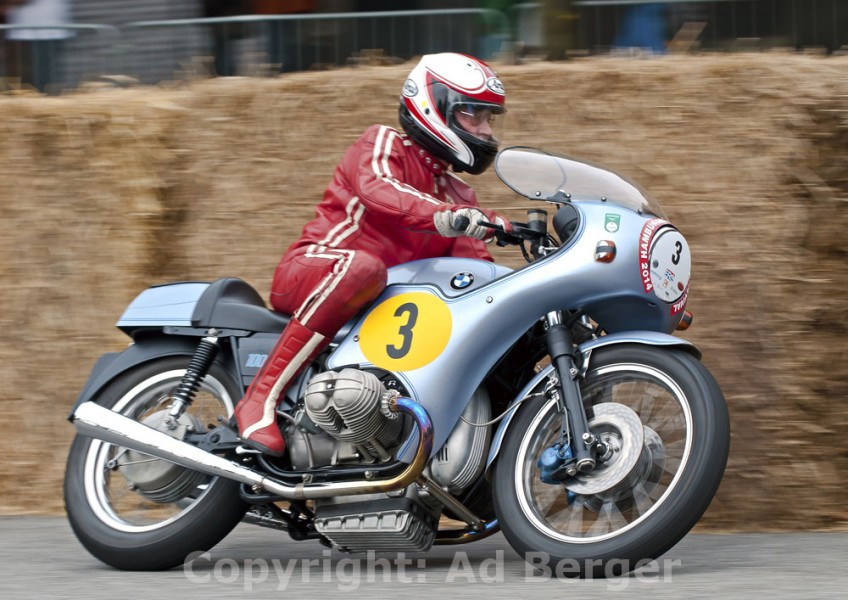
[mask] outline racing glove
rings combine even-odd
[[[482,221],[495,223],[507,230],[511,229],[509,222],[501,217],[492,213],[494,218],[487,215],[481,210],[476,208],[463,208],[455,210],[447,210],[434,213],[434,225],[439,234],[445,237],[454,237],[465,236],[480,240],[490,239],[494,235],[494,230],[478,223]]]

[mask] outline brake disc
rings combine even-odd
[[[627,406],[616,403],[603,403],[594,406],[594,416],[588,423],[589,430],[601,441],[608,445],[611,455],[609,459],[599,463],[594,470],[588,473],[579,473],[564,482],[566,489],[576,494],[592,495],[611,490],[623,482],[629,481],[629,477],[639,466],[645,443],[645,430],[637,413]]]

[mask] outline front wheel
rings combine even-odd
[[[225,537],[242,518],[247,507],[240,497],[238,482],[208,476],[110,443],[77,435],[70,450],[65,479],[65,504],[71,526],[79,540],[95,557],[112,566],[128,570],[161,570],[180,565],[190,553],[212,547]],[[216,426],[218,418],[232,414],[234,404],[240,396],[240,389],[224,368],[215,363],[203,381],[194,402],[181,418],[175,430],[164,424],[172,390],[180,383],[190,356],[155,360],[120,376],[99,394],[96,403],[160,430],[182,437],[188,431],[202,432]]]
[[[624,573],[660,556],[680,540],[698,521],[714,496],[723,474],[729,448],[729,421],[725,401],[716,382],[698,360],[683,351],[636,345],[621,345],[594,350],[581,390],[590,430],[608,449],[592,473],[575,475],[558,484],[544,483],[538,461],[542,453],[560,440],[562,420],[555,401],[542,396],[526,402],[510,427],[493,472],[495,508],[506,539],[529,563],[557,576],[602,577]]]

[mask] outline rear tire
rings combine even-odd
[[[729,421],[725,401],[715,380],[696,358],[682,351],[638,345],[621,345],[594,350],[581,390],[594,433],[607,436],[618,449],[606,470],[553,485],[542,483],[536,462],[542,451],[558,439],[561,421],[555,402],[543,396],[526,402],[511,425],[494,468],[493,477],[495,508],[501,528],[512,547],[530,563],[555,576],[605,577],[627,572],[660,556],[685,536],[705,512],[721,481],[729,449]],[[590,489],[609,478],[617,478],[616,462],[629,453],[636,464],[605,490]],[[619,430],[602,416],[605,411],[639,418]],[[626,436],[640,440],[628,449]]]
[[[181,565],[191,552],[208,550],[226,536],[241,520],[247,508],[239,493],[239,484],[233,481],[205,476],[194,479],[186,473],[174,478],[182,487],[175,483],[170,493],[172,501],[154,500],[131,488],[131,482],[120,473],[127,465],[107,467],[110,460],[120,459],[123,450],[109,443],[77,435],[70,450],[65,477],[65,504],[71,527],[82,544],[91,554],[108,565],[125,570],[162,570]],[[138,367],[120,376],[100,392],[95,400],[99,404],[140,421],[168,407],[168,392],[178,384],[190,359],[186,356],[156,360]],[[215,362],[202,384],[197,397],[187,412],[203,427],[214,427],[218,416],[230,417],[235,402],[241,397],[241,389],[223,367]]]

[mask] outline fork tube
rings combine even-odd
[[[570,419],[571,445],[574,454],[577,470],[581,472],[591,471],[595,466],[594,451],[595,439],[589,430],[580,392],[578,378],[579,372],[575,364],[575,350],[570,330],[562,323],[561,314],[557,311],[546,314],[547,333],[546,338],[549,354],[557,372],[566,412],[563,418]]]

